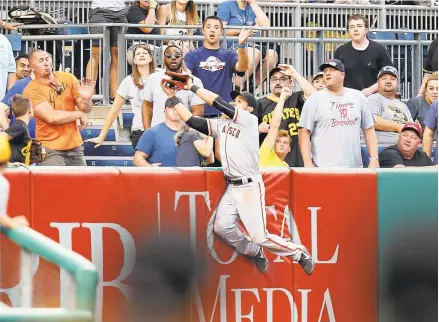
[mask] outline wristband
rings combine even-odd
[[[240,46],[239,42],[237,48],[240,49],[246,48],[247,47],[247,43],[245,41],[245,43],[241,45]]]
[[[192,85],[190,90],[194,93],[196,94],[197,90],[198,92],[199,87],[195,85]]]

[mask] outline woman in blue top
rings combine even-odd
[[[234,0],[224,2],[218,7],[217,16],[222,20],[224,25],[237,26],[249,26],[270,27],[270,21],[266,14],[264,13],[255,0]],[[256,86],[255,89],[264,81],[267,75],[276,65],[278,57],[275,51],[267,48],[267,44],[260,46],[255,43],[255,44],[248,48],[248,53],[249,61],[247,75],[241,79],[238,77],[236,78],[235,85],[239,86],[256,71],[257,67],[262,68],[262,79],[260,71],[255,73]],[[226,29],[226,36],[238,36],[242,28],[238,28],[236,29]],[[236,42],[228,41],[227,43],[228,49],[236,50],[238,45]],[[256,33],[256,37],[260,36],[260,33]],[[262,67],[259,65],[262,59]]]

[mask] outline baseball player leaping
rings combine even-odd
[[[315,264],[309,253],[305,247],[286,240],[277,235],[271,234],[266,230],[265,187],[258,167],[259,155],[259,138],[257,117],[248,111],[248,104],[239,96],[235,98],[234,106],[224,101],[216,94],[192,84],[192,79],[188,79],[184,86],[184,90],[191,90],[207,103],[224,113],[229,118],[223,119],[206,119],[194,116],[179,100],[175,95],[175,90],[168,87],[170,78],[164,78],[162,86],[180,117],[186,124],[202,133],[212,136],[220,140],[220,152],[224,174],[228,185],[226,190],[219,203],[213,225],[214,232],[218,235],[228,244],[233,247],[241,254],[253,258],[258,269],[262,273],[266,271],[268,262],[263,253],[262,246],[277,255],[290,256],[301,265],[306,274],[312,274]],[[237,226],[240,218],[249,235],[245,235]]]

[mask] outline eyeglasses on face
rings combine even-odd
[[[169,59],[174,59],[172,58],[178,59],[182,57],[181,53],[173,53],[175,54],[169,53],[167,53],[166,52],[165,57]]]
[[[291,78],[287,77],[282,77],[278,78],[272,77],[274,78],[270,78],[270,81],[274,83],[281,82],[279,83],[283,83],[289,80]]]

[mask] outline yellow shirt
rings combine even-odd
[[[260,155],[259,162],[259,166],[260,168],[265,167],[278,168],[283,167],[287,168],[289,167],[287,163],[285,161],[281,161],[273,149],[271,149],[263,142],[261,146],[259,151]]]

